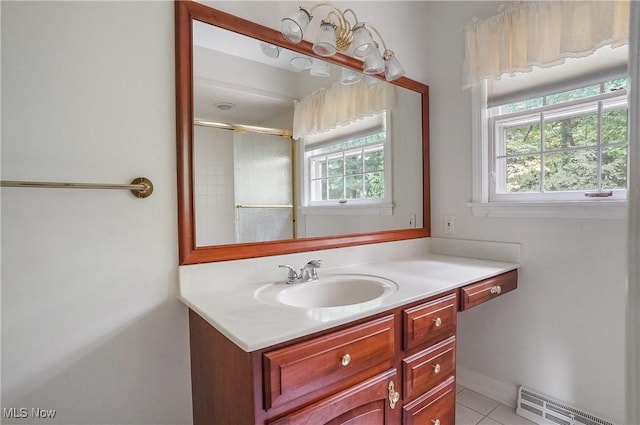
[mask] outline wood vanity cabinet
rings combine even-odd
[[[457,290],[398,308],[322,332],[249,353],[241,349],[197,314],[190,310],[190,327],[194,425],[258,424],[283,425],[306,424],[395,425],[415,423],[416,418],[428,416],[444,425],[453,425],[454,402],[442,407],[451,400],[440,395],[443,382],[455,390],[455,336],[458,301]]]
[[[325,424],[455,425],[455,374],[457,314],[460,308],[469,308],[500,294],[485,295],[486,290],[501,284],[508,292],[517,280],[517,271],[498,276],[324,331],[251,352],[245,352],[191,309],[189,314],[190,324],[193,412],[195,425],[260,424],[268,425]]]

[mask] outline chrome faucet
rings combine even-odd
[[[286,283],[289,284],[303,283],[307,282],[316,281],[319,279],[317,272],[317,268],[320,268],[322,264],[322,260],[311,260],[300,270],[299,275],[294,268],[288,265],[279,265],[279,267],[288,269],[288,275]]]

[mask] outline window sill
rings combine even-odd
[[[308,206],[300,208],[300,213],[304,215],[365,215],[372,216],[393,215],[393,204],[362,205],[336,204],[338,205],[316,206]]]
[[[560,201],[516,202],[469,203],[473,216],[488,217],[533,218],[562,218],[585,219],[622,219],[626,218],[628,201],[624,200],[617,201]]]

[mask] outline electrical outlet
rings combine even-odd
[[[444,233],[448,234],[452,234],[455,233],[455,216],[445,216],[444,219]]]
[[[416,226],[416,215],[414,214],[410,214],[409,217],[409,223],[408,221],[409,228],[415,228]]]

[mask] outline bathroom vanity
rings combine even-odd
[[[382,276],[398,284],[397,291],[379,297],[374,304],[370,301],[349,306],[305,308],[266,302],[257,295],[266,287],[285,283],[245,285],[235,288],[235,298],[223,300],[224,293],[194,283],[194,288],[183,288],[181,298],[189,306],[194,424],[452,424],[455,419],[455,363],[457,314],[517,288],[517,264],[431,254],[428,258],[340,268],[339,275]],[[316,285],[322,283],[310,282],[298,285]],[[337,271],[329,271],[325,276],[332,276]]]

